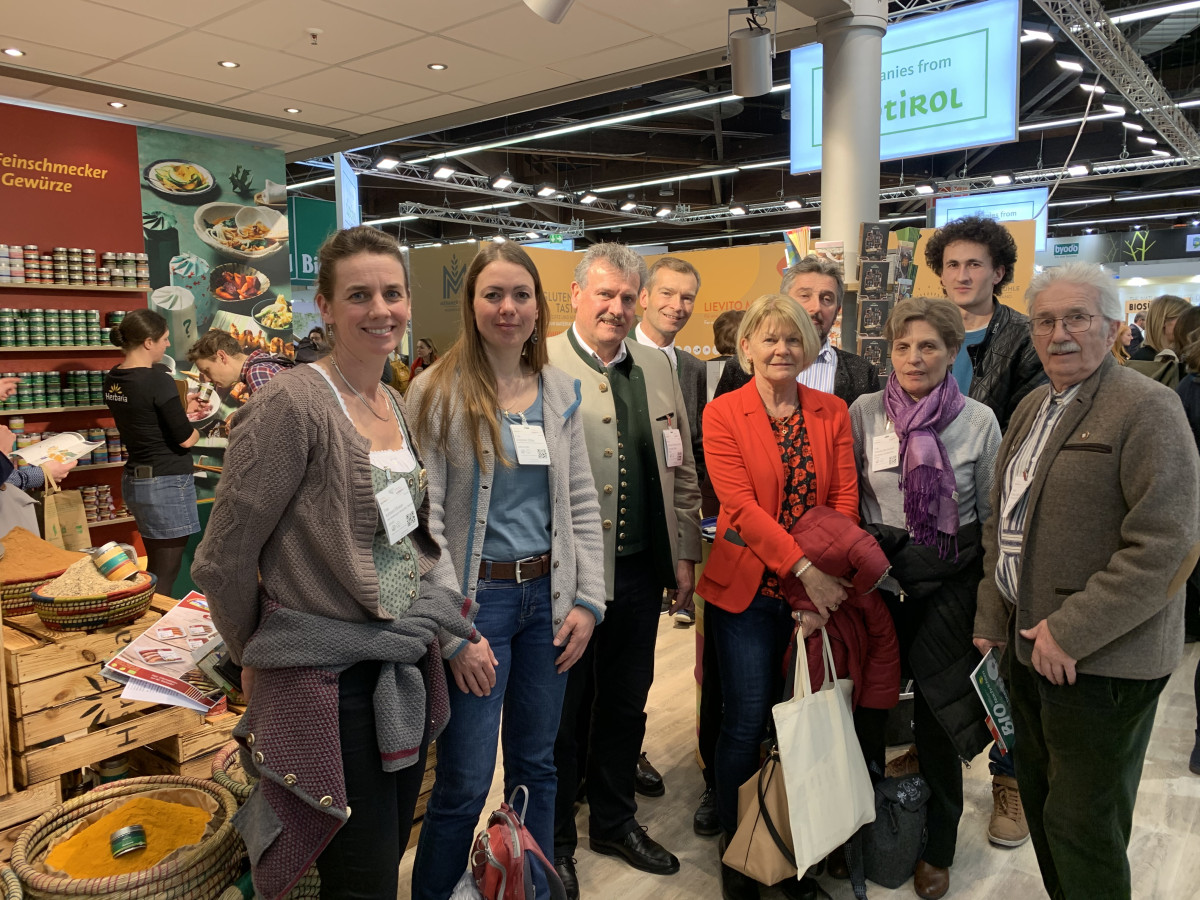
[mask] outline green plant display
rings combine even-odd
[[[233,188],[236,193],[242,196],[246,196],[253,192],[251,182],[252,176],[252,172],[239,165],[230,176],[230,181]]]
[[[1156,242],[1148,241],[1148,232],[1135,232],[1131,240],[1125,241],[1123,243],[1130,258],[1135,261],[1144,261],[1148,250],[1154,246]]]

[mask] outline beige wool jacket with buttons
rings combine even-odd
[[[664,353],[626,338],[625,345],[634,362],[644,373],[650,422],[673,564],[681,559],[696,561],[702,559],[699,515],[700,495],[691,445],[689,424],[677,373]],[[616,531],[613,524],[619,520],[619,463],[616,452],[618,441],[615,402],[607,377],[589,366],[576,352],[565,332],[548,339],[547,346],[551,362],[581,382],[584,434],[599,500],[603,532],[605,593],[608,600],[612,599],[615,579]],[[665,461],[662,433],[668,425],[667,415],[682,431],[683,461],[680,466],[668,468]]]
[[[555,633],[574,604],[592,611],[598,623],[603,619],[606,601],[601,588],[603,550],[599,507],[584,440],[579,381],[551,365],[542,370],[543,428],[548,449],[551,522],[551,590]],[[480,434],[487,462],[483,468],[476,462],[466,423],[460,419],[450,425],[460,457],[449,461],[432,440],[420,436],[439,434],[441,419],[435,405],[417,438],[429,479],[428,490],[430,533],[451,565],[437,567],[430,576],[440,581],[451,578],[447,586],[474,601],[491,503],[495,454],[487,427],[481,427]],[[407,396],[412,409],[417,409],[430,380],[415,379]],[[453,656],[465,641],[444,633],[440,635],[445,658]]]

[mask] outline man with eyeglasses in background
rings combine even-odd
[[[984,525],[985,575],[979,590],[973,640],[980,652],[1013,644],[1005,674],[1015,726],[1017,779],[1045,889],[1051,898],[1130,898],[1131,880],[1127,852],[1136,797],[1159,696],[1183,654],[1185,583],[1200,554],[1200,463],[1181,404],[1171,390],[1119,364],[1109,352],[1125,312],[1112,279],[1098,265],[1071,263],[1035,276],[1029,289],[1032,342],[1051,383],[1032,392],[1014,413],[997,458],[991,516]]]
[[[1047,379],[1034,347],[1027,317],[998,301],[1004,286],[1012,282],[1018,249],[1012,236],[1001,224],[990,218],[971,216],[953,221],[935,232],[925,248],[926,263],[939,277],[946,296],[958,306],[963,318],[965,338],[951,369],[962,394],[990,406],[1004,432],[1013,413],[1023,398]],[[993,784],[993,809],[988,828],[988,840],[996,846],[1011,848],[1027,842],[1029,833],[1017,786],[1012,753],[1003,754],[995,743],[988,754]]]

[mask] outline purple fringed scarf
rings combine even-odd
[[[889,375],[884,392],[884,405],[887,416],[893,423],[900,442],[900,486],[904,496],[904,507],[907,530],[917,543],[936,547],[941,558],[947,558],[956,539],[959,524],[954,471],[939,435],[963,410],[965,401],[950,371],[940,384],[919,401],[913,400],[901,387],[894,371]]]

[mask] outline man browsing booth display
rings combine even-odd
[[[187,352],[187,358],[207,380],[222,389],[232,388],[239,383],[245,384],[247,392],[251,395],[282,370],[291,367],[290,361],[281,359],[258,348],[247,355],[235,337],[220,329],[212,329],[202,336]],[[203,412],[203,403],[197,395],[190,395],[187,410],[189,416]]]
[[[1200,463],[1183,409],[1173,391],[1118,364],[1109,351],[1124,315],[1114,282],[1098,265],[1070,263],[1034,277],[1028,292],[1033,344],[1051,383],[1033,391],[1015,410],[997,458],[991,515],[984,527],[985,575],[979,590],[973,638],[980,652],[1008,645],[1006,673],[1017,740],[1016,773],[1045,890],[1056,898],[1130,898],[1131,878],[1127,855],[1134,806],[1159,696],[1183,653],[1185,583],[1200,553]]]
[[[575,315],[573,327],[547,341],[551,363],[581,381],[584,432],[601,509],[605,557],[606,614],[578,664],[570,670],[555,751],[558,780],[555,823],[555,866],[572,899],[580,896],[574,857],[578,839],[573,808],[579,784],[578,725],[592,675],[595,685],[586,766],[591,851],[621,857],[633,867],[654,874],[674,874],[680,861],[638,826],[634,779],[646,721],[645,706],[653,676],[655,648],[663,588],[675,590],[672,610],[691,606],[695,563],[700,559],[699,494],[688,430],[687,411],[674,369],[664,353],[627,339],[647,270],[641,256],[624,245],[602,242],[587,249],[576,268],[570,296]]]
[[[796,300],[811,318],[821,342],[820,351],[813,363],[799,374],[797,381],[805,386],[837,396],[849,406],[862,394],[873,393],[881,389],[878,368],[856,354],[830,345],[829,334],[842,308],[844,293],[844,281],[841,265],[809,255],[784,272],[779,292]],[[743,371],[735,358],[727,363],[715,392],[717,396],[740,387],[753,377]]]
[[[952,374],[963,394],[992,408],[1003,433],[1018,403],[1046,378],[1033,345],[1028,317],[999,302],[1000,291],[1013,280],[1018,247],[1010,233],[995,220],[983,217],[963,217],[936,231],[925,250],[927,264],[939,277],[946,296],[957,305],[963,317],[965,340],[953,363]],[[993,782],[993,808],[988,827],[988,841],[999,847],[1018,847],[1028,840],[1029,832],[1018,791],[1012,753],[1002,753],[995,743],[989,753],[989,767]]]

